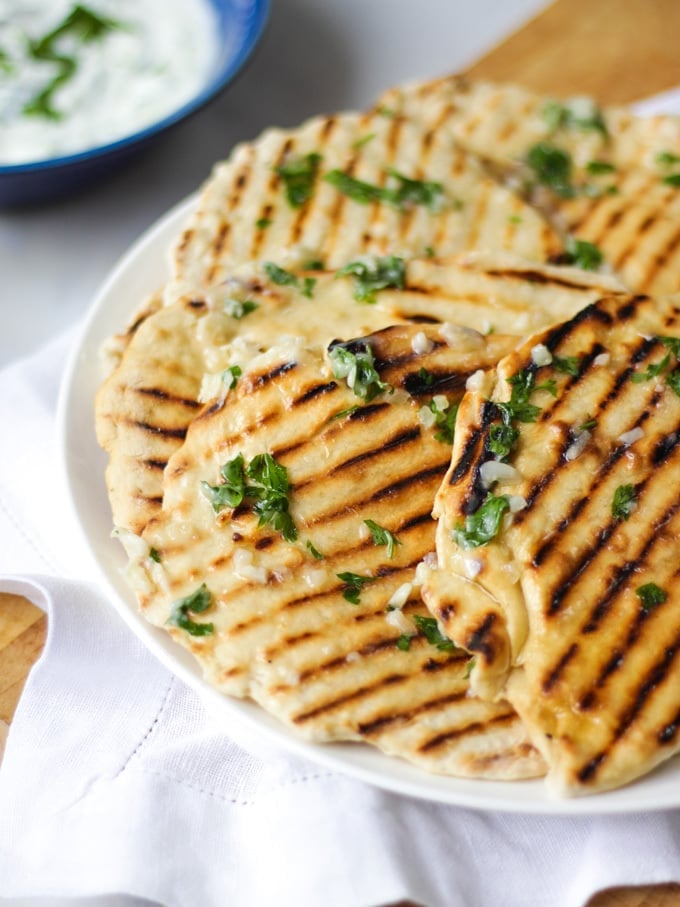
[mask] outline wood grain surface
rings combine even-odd
[[[586,93],[594,95],[604,104],[632,101],[680,84],[680,0],[559,0],[468,69],[472,77],[518,82],[538,91],[559,95]],[[27,674],[39,655],[45,639],[46,619],[38,608],[21,598],[0,593],[0,753]],[[619,888],[601,892],[592,898],[587,907],[680,907],[680,883],[640,888]],[[402,903],[399,907],[416,907]]]

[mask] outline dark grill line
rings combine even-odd
[[[412,708],[399,712],[391,712],[386,715],[381,715],[367,722],[358,723],[358,731],[364,736],[369,737],[378,734],[396,724],[403,725],[409,723],[430,711],[436,711],[448,705],[460,702],[467,697],[467,688],[460,692],[450,694],[426,701]]]
[[[338,708],[351,702],[355,702],[378,691],[383,688],[397,684],[402,684],[410,680],[409,675],[395,673],[382,678],[371,686],[359,688],[320,705],[313,709],[294,716],[292,720],[297,724],[302,724],[324,713]]]
[[[146,396],[169,403],[180,405],[188,408],[195,409],[200,408],[201,404],[194,399],[182,397],[172,394],[161,388],[151,387],[131,387],[130,389],[139,395]]]
[[[167,428],[160,426],[151,424],[145,421],[137,420],[131,420],[127,423],[141,429],[146,432],[157,435],[161,435],[168,438],[184,439],[187,431],[187,427],[175,428]]]
[[[486,722],[474,722],[451,731],[442,732],[419,746],[417,751],[424,753],[437,748],[454,741],[463,735],[468,736],[484,733],[491,727],[501,727],[509,724],[513,724],[519,720],[513,712],[492,718]]]
[[[379,448],[373,448],[356,455],[338,464],[330,469],[328,475],[332,476],[347,469],[351,469],[359,463],[363,463],[369,460],[382,457],[386,452],[396,450],[420,439],[420,427],[412,427],[398,432],[389,439],[383,442]]]

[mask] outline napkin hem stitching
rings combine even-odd
[[[9,521],[24,540],[35,552],[52,572],[58,574],[61,570],[54,561],[43,552],[34,539],[17,519],[9,508],[0,494],[0,508],[6,516]]]
[[[135,757],[142,749],[158,725],[168,703],[175,680],[174,674],[170,679],[157,712],[154,717],[144,735],[138,742],[121,767],[114,777],[114,781],[125,771]]]

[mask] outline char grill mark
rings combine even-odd
[[[194,410],[200,408],[201,404],[194,399],[182,397],[172,394],[162,388],[156,387],[135,387],[130,389],[141,396],[145,396],[168,403],[185,407]]]
[[[306,712],[293,716],[293,720],[296,724],[300,725],[327,712],[364,698],[383,688],[399,684],[408,683],[412,678],[408,675],[394,673],[380,679],[380,680],[372,685],[359,688],[320,705]]]
[[[463,701],[467,695],[467,690],[454,693],[428,700],[412,708],[399,712],[391,711],[385,715],[378,716],[366,722],[359,723],[358,730],[363,736],[368,737],[377,735],[388,727],[408,724],[430,711],[438,711],[447,706]]]
[[[490,728],[495,727],[499,728],[511,725],[519,721],[514,712],[510,711],[507,713],[493,718],[487,722],[475,722],[450,731],[443,732],[434,736],[424,743],[420,745],[418,749],[421,753],[428,752],[448,744],[463,735],[467,736],[479,733],[486,733]]]
[[[171,438],[183,440],[186,436],[187,428],[183,427],[176,428],[166,427],[151,424],[148,422],[140,420],[132,420],[127,423],[138,428],[145,432],[156,435],[160,435],[167,438]]]
[[[314,209],[313,204],[305,204],[297,209],[295,218],[291,227],[289,241],[292,246],[300,242],[303,236],[305,224],[312,213]],[[322,123],[318,141],[320,148],[331,144],[334,131],[338,121],[336,116],[327,116]],[[317,180],[320,178],[317,173]]]
[[[668,240],[663,250],[656,255],[648,271],[645,275],[642,281],[642,286],[646,288],[650,287],[660,272],[675,259],[680,248],[680,227],[671,236]]]
[[[434,370],[428,370],[427,376],[422,376],[418,373],[410,373],[403,379],[402,386],[412,397],[433,396],[440,392],[447,391],[463,391],[466,381],[469,376],[467,372],[453,373],[449,370],[440,373]]]
[[[390,438],[382,442],[379,448],[370,449],[354,456],[333,467],[328,474],[332,476],[347,469],[352,469],[356,466],[374,458],[380,458],[384,453],[396,450],[411,444],[420,438],[420,430],[417,426],[409,429],[399,431]]]
[[[458,459],[449,479],[449,484],[454,485],[461,481],[463,477],[469,473],[472,468],[478,468],[478,464],[482,455],[485,434],[495,417],[495,406],[485,403],[482,409],[480,426],[472,431],[462,452]]]

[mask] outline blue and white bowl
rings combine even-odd
[[[0,165],[0,207],[10,208],[48,201],[74,193],[110,173],[112,168],[122,164],[165,132],[194,114],[216,96],[230,83],[245,64],[261,37],[266,23],[269,10],[269,0],[210,0],[217,19],[219,52],[213,73],[197,94],[173,112],[146,127],[114,141],[92,147],[80,152],[27,163]]]

